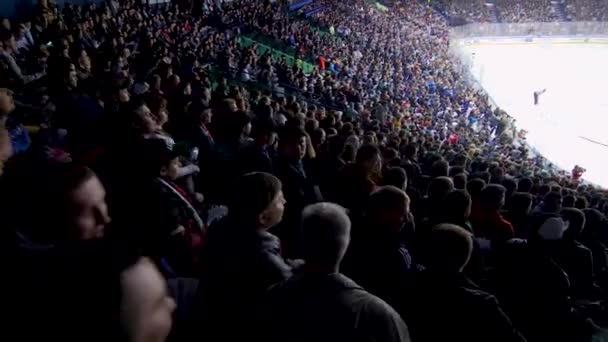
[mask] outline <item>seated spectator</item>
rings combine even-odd
[[[408,291],[404,291],[405,298],[400,308],[405,320],[409,323],[413,340],[420,341],[525,341],[502,310],[496,298],[478,287],[461,273],[469,261],[473,248],[473,240],[470,233],[456,225],[443,224],[433,228],[429,235],[427,269],[416,275],[409,286]]]
[[[283,341],[287,338],[291,341],[410,341],[406,325],[392,308],[380,299],[367,292],[354,282],[340,273],[340,264],[349,245],[351,223],[344,209],[334,204],[326,203],[319,203],[306,208],[302,215],[304,268],[302,273],[272,288],[269,295],[269,301],[264,314],[264,340],[275,341]]]
[[[228,204],[229,215],[210,227],[208,237],[203,256],[204,268],[198,291],[195,310],[196,314],[193,324],[193,334],[203,336],[208,340],[227,341],[237,341],[250,336],[254,311],[271,285],[286,279],[291,275],[291,269],[281,256],[281,243],[277,237],[267,231],[282,221],[285,202],[281,182],[274,176],[264,173],[251,173],[242,176],[236,183]],[[228,325],[235,329],[225,329]]]
[[[480,203],[480,211],[471,217],[472,226],[476,237],[489,240],[494,244],[499,243],[503,243],[514,237],[514,233],[512,225],[501,216],[500,211],[505,202],[505,194],[506,190],[503,186],[496,184],[489,184],[481,192],[479,197]]]
[[[401,289],[397,286],[415,266],[408,250],[401,240],[402,230],[410,219],[409,206],[409,199],[404,191],[389,185],[378,188],[371,194],[367,203],[364,216],[360,224],[355,224],[351,235],[352,239],[344,265],[344,273],[350,277],[367,290],[390,303],[394,302]],[[413,237],[413,231],[405,236]]]

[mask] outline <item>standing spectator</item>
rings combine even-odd
[[[337,180],[338,184],[338,192],[339,196],[335,201],[344,206],[353,215],[359,214],[364,207],[369,196],[375,189],[378,179],[381,175],[382,167],[382,160],[380,150],[374,145],[363,145],[357,152],[355,163],[345,167],[339,175]]]
[[[192,327],[197,330],[192,332],[196,336],[203,336],[212,341],[236,341],[249,338],[254,322],[254,311],[262,302],[264,294],[271,285],[286,279],[291,275],[291,269],[281,256],[281,243],[277,237],[267,231],[282,221],[285,202],[281,182],[274,176],[264,173],[251,173],[242,176],[236,183],[228,204],[229,215],[210,227],[208,238],[204,253],[204,268],[197,295],[195,320]],[[233,329],[225,329],[228,325]]]
[[[288,255],[292,255],[297,254],[298,247],[297,244],[299,233],[297,225],[302,209],[307,205],[318,202],[321,199],[319,190],[311,176],[306,169],[302,160],[306,154],[307,144],[307,136],[305,132],[302,128],[294,126],[286,126],[281,133],[279,137],[278,157],[274,165],[276,175],[281,181],[283,185],[283,190],[287,203],[285,209],[285,219],[282,225],[278,226],[276,232],[285,245],[286,251]]]
[[[481,211],[477,213],[477,216],[472,216],[471,220],[476,237],[490,240],[493,243],[503,243],[514,237],[514,233],[512,225],[501,216],[500,209],[504,206],[505,200],[505,194],[506,190],[503,186],[495,184],[489,184],[480,192],[480,203]]]
[[[345,273],[367,290],[390,303],[394,303],[400,291],[399,285],[411,270],[415,268],[410,254],[405,245],[401,240],[402,230],[409,220],[409,205],[410,201],[404,191],[392,186],[384,186],[377,189],[370,195],[362,222],[352,230],[352,242],[348,251],[345,266]]]
[[[409,322],[413,339],[419,341],[445,341],[449,340],[468,341],[525,341],[502,310],[496,298],[481,289],[461,273],[469,261],[473,248],[473,239],[470,233],[460,227],[450,224],[443,224],[433,228],[428,237],[428,252],[427,269],[416,276],[408,291],[404,291],[406,298],[403,304],[404,318]],[[463,314],[462,308],[466,308],[466,314]]]
[[[304,268],[302,273],[271,289],[263,330],[269,341],[283,341],[287,338],[291,341],[410,341],[406,326],[399,316],[389,305],[366,291],[351,280],[340,273],[340,264],[349,244],[351,223],[344,209],[335,204],[320,203],[306,208],[302,215]]]

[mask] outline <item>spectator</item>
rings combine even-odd
[[[389,185],[378,188],[370,195],[362,223],[354,228],[352,232],[352,242],[348,251],[345,263],[345,273],[366,289],[390,303],[394,303],[400,290],[398,284],[402,282],[409,272],[415,269],[415,265],[410,254],[405,245],[400,239],[404,227],[411,218],[409,207],[410,201],[404,191]],[[412,236],[412,231],[408,236]]]
[[[303,236],[303,253],[306,264],[302,273],[273,288],[270,293],[268,309],[264,317],[267,324],[263,327],[270,341],[282,341],[288,335],[292,341],[333,341],[337,340],[388,341],[409,341],[409,334],[406,326],[397,313],[387,304],[380,299],[369,293],[351,280],[339,273],[340,265],[349,244],[351,223],[344,209],[334,204],[320,203],[305,208],[302,216]]]
[[[354,164],[348,165],[344,168],[336,181],[338,182],[338,187],[337,191],[340,195],[335,201],[342,205],[354,215],[361,212],[362,207],[364,206],[369,196],[376,186],[377,177],[381,176],[382,163],[380,151],[375,145],[363,145],[357,152],[356,161]]]
[[[285,202],[283,195],[281,182],[274,176],[264,173],[250,173],[243,176],[238,180],[230,197],[228,216],[210,227],[208,241],[205,247],[204,256],[206,262],[198,290],[196,306],[196,319],[193,323],[196,329],[193,333],[207,338],[232,341],[249,335],[253,328],[252,316],[257,308],[262,303],[265,292],[272,285],[288,278],[291,274],[291,268],[281,256],[279,239],[267,231],[282,221]],[[228,325],[240,328],[227,330],[223,329]]]
[[[423,341],[459,340],[464,341],[525,341],[502,310],[496,298],[478,287],[461,273],[469,261],[473,248],[473,240],[470,233],[456,225],[443,224],[433,228],[429,235],[427,269],[415,277],[411,288],[406,294],[402,308],[404,317],[411,325],[412,339]],[[467,307],[467,315],[461,315],[462,307]]]
[[[260,120],[254,123],[252,134],[253,142],[243,147],[239,153],[239,161],[241,172],[244,173],[256,171],[259,172],[273,173],[273,158],[272,147],[275,143],[276,135],[274,122],[269,119],[267,120]]]
[[[43,338],[52,338],[61,340],[114,341],[164,341],[170,331],[175,303],[167,294],[166,282],[151,261],[102,242],[95,241],[78,244],[37,255],[27,263],[20,263],[19,278],[13,289],[13,297],[8,299],[7,303],[12,312],[7,329],[2,334],[17,334],[25,340],[33,340]],[[66,320],[75,324],[69,327],[65,327]]]
[[[495,184],[491,184],[484,187],[480,194],[480,206],[481,210],[476,216],[472,216],[471,220],[476,237],[487,239],[495,243],[503,243],[514,237],[514,233],[512,225],[501,216],[500,209],[504,206],[505,200],[505,194],[506,190],[503,186]]]
[[[278,156],[276,161],[273,165],[277,176],[282,181],[286,201],[287,201],[284,224],[277,227],[276,232],[285,245],[286,253],[293,255],[298,253],[298,248],[297,244],[299,233],[296,227],[301,211],[305,206],[320,200],[321,195],[317,185],[309,173],[302,161],[306,153],[307,143],[307,136],[302,128],[291,126],[286,126],[279,136]]]
[[[533,197],[528,193],[517,192],[512,196],[506,216],[508,221],[512,223],[516,237],[521,238],[527,238],[530,233],[530,214],[532,209]]]

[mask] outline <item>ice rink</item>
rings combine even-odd
[[[527,139],[541,154],[560,167],[570,171],[576,163],[588,169],[583,178],[608,189],[608,44],[594,43],[587,44],[539,43],[525,43],[487,43],[462,46],[464,51],[472,60],[472,72],[496,103],[516,119],[516,125],[528,131]],[[539,105],[535,106],[533,100],[533,92],[544,88],[548,90],[541,96]]]

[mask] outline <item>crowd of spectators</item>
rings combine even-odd
[[[405,2],[385,12],[361,0],[330,2],[309,21],[290,17],[280,2],[236,0],[228,4],[209,3],[205,12],[172,5],[149,6],[129,0],[59,8],[47,0],[39,0],[32,17],[3,21],[0,30],[0,195],[2,220],[0,251],[7,262],[4,340],[123,341],[237,341],[256,339],[274,341],[589,341],[606,339],[608,278],[608,193],[554,167],[531,151],[504,111],[492,107],[486,94],[470,85],[464,66],[450,55],[447,21],[425,3]],[[240,35],[252,32],[296,47],[294,64],[240,43]],[[303,72],[302,58],[316,64],[312,73]]]
[[[499,22],[510,23],[550,22],[559,21],[606,21],[608,17],[608,2],[604,0],[560,0],[556,1],[544,0],[523,1],[517,0],[497,0],[488,2],[484,1],[433,1],[433,6],[438,8],[450,17],[463,19],[469,23],[492,22],[490,13],[491,6],[495,7]]]

